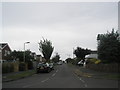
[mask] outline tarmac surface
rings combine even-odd
[[[63,64],[61,65],[57,65],[54,70],[49,73],[43,73],[35,74],[31,76],[21,79],[20,79],[13,81],[7,82],[3,82],[2,87],[3,88],[118,88],[118,80],[112,80],[104,78],[94,78],[95,74],[97,76],[104,74],[100,72],[95,72],[84,68],[78,67],[69,66],[68,64]],[[77,71],[80,70],[80,74],[82,75],[77,75],[76,71]]]

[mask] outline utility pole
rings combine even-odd
[[[25,44],[31,43],[29,42],[25,42],[24,45],[24,53],[23,55],[24,59],[24,63],[25,61]]]

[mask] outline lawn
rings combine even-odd
[[[14,75],[10,75],[5,78],[7,79],[17,79],[22,78],[33,75],[34,73],[35,75],[35,70],[31,70],[33,71],[28,71],[20,73]]]

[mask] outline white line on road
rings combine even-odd
[[[81,79],[83,78],[81,78],[74,73],[74,74],[79,80],[83,82],[85,87],[87,87],[87,83],[86,85],[84,80]]]
[[[85,84],[85,87],[87,87],[87,84]]]
[[[55,71],[58,72],[58,70]]]
[[[84,83],[86,82],[80,78],[79,79]]]
[[[56,73],[55,72],[52,76],[52,77],[55,76]]]
[[[46,79],[40,82],[42,82],[42,83],[50,79],[48,78]]]

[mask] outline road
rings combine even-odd
[[[79,77],[73,73],[72,69],[66,64],[62,64],[64,65],[57,65],[53,71],[49,73],[44,73],[36,74],[32,76],[22,79],[17,80],[15,81],[7,82],[3,83],[2,88],[118,88],[118,82],[117,80],[113,80],[99,79],[89,78],[83,77]]]

